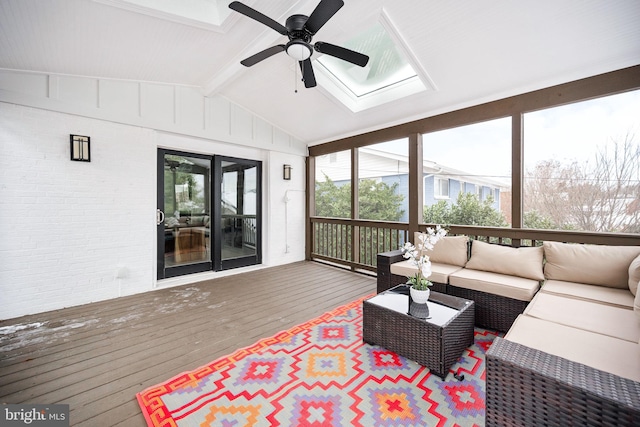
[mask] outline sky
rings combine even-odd
[[[539,161],[553,159],[564,162],[593,160],[596,151],[615,139],[622,141],[627,133],[635,135],[635,142],[640,144],[640,90],[525,114],[524,120],[525,168],[531,168]],[[423,150],[425,159],[474,174],[510,181],[511,171],[511,119],[510,117],[428,134],[423,137]],[[396,141],[375,146],[381,149],[396,147],[401,143]]]
[[[540,160],[552,158],[562,161],[593,159],[594,152],[615,140],[623,141],[627,133],[634,134],[636,142],[640,142],[640,91],[626,93],[532,113],[525,115],[525,157],[528,165]]]

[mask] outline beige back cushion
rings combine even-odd
[[[640,254],[632,261],[629,267],[629,280],[628,284],[631,292],[636,297],[638,292],[638,287],[640,280]]]
[[[634,311],[640,318],[640,292],[637,292],[635,297],[634,304]],[[640,342],[639,343],[640,345]]]
[[[446,236],[437,242],[432,250],[428,250],[423,253],[429,256],[431,262],[446,264],[464,267],[466,265],[468,257],[468,236]],[[414,237],[416,242],[418,242],[418,233],[416,233]]]
[[[629,289],[629,268],[631,263],[640,253],[640,246],[611,246],[580,244],[571,244],[555,242],[544,242],[543,246],[546,259],[544,274],[546,279],[566,281],[625,289]]]
[[[479,241],[473,241],[471,247],[471,259],[466,263],[466,268],[497,273],[521,277],[540,281],[544,280],[543,269],[543,248],[539,247],[515,248],[486,243]]]

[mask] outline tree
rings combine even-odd
[[[435,204],[430,206],[425,206],[423,212],[423,218],[425,223],[485,226],[504,227],[508,226],[503,214],[493,208],[494,199],[491,195],[481,202],[476,194],[470,193],[460,193],[455,204],[449,205],[446,201],[442,200]]]
[[[523,220],[524,228],[541,229],[555,229],[559,228],[550,218],[534,210],[524,213]]]
[[[404,196],[396,193],[398,186],[397,182],[391,185],[371,179],[361,179],[359,183],[358,205],[359,209],[359,218],[374,220],[391,221],[399,221],[405,212],[400,209]],[[351,183],[346,183],[338,185],[325,175],[325,181],[316,183],[316,215],[335,218],[351,218]],[[332,228],[323,228],[316,231],[316,236],[320,246],[318,251],[332,257],[349,259],[353,255],[352,247],[349,243],[352,236],[352,226],[337,225]],[[393,230],[364,227],[360,229],[359,236],[360,240],[359,261],[375,265],[377,253],[385,250],[385,242],[393,240],[389,235]],[[340,236],[336,241],[335,236]]]
[[[404,196],[396,193],[398,186],[397,182],[391,185],[371,179],[362,179],[359,183],[358,205],[360,218],[375,220],[398,221],[402,218],[404,211],[400,209]],[[351,183],[346,183],[338,186],[325,174],[325,181],[316,183],[316,215],[335,218],[351,218]]]
[[[525,226],[530,227],[525,218],[532,212],[549,220],[544,223],[537,223],[535,228],[571,229],[600,232],[623,232],[640,233],[640,145],[634,141],[633,135],[627,134],[622,141],[615,141],[597,151],[592,161],[578,162],[563,164],[556,160],[540,161],[532,170],[527,172],[524,189]]]
[[[399,221],[402,217],[405,211],[400,209],[404,196],[396,193],[399,184],[397,182],[390,185],[383,182],[377,182],[373,179],[361,179],[359,183],[358,194],[359,218],[374,220],[395,221]]]
[[[640,201],[640,144],[634,142],[634,136],[627,134],[622,142],[615,142],[597,153],[594,173],[598,190],[591,199],[594,208],[591,215],[588,219],[588,224],[592,224],[596,231],[607,231],[638,232],[640,217],[640,209],[638,209],[638,201]]]
[[[316,211],[317,216],[336,218],[350,218],[351,214],[351,188],[350,184],[346,184],[338,186],[325,174],[325,181],[316,183],[315,199]]]

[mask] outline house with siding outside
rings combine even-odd
[[[510,193],[508,183],[478,175],[425,159],[423,159],[423,204],[428,207],[444,199],[449,204],[455,204],[459,193],[475,193],[482,202],[492,195],[494,209],[501,211],[501,193]],[[405,196],[400,209],[404,211],[401,222],[408,222],[408,185],[409,177],[408,156],[367,147],[361,147],[359,151],[358,160],[359,164],[358,175],[360,179],[373,179],[391,186],[397,183],[396,193]],[[316,182],[324,182],[327,176],[338,186],[350,183],[351,157],[350,151],[344,151],[317,157],[316,162]]]

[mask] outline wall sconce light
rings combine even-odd
[[[73,135],[73,133],[70,137],[70,159],[73,161],[79,161],[90,162],[90,136]]]
[[[283,166],[283,179],[286,180],[291,180],[291,171],[292,169],[290,165],[286,164],[284,165]]]

